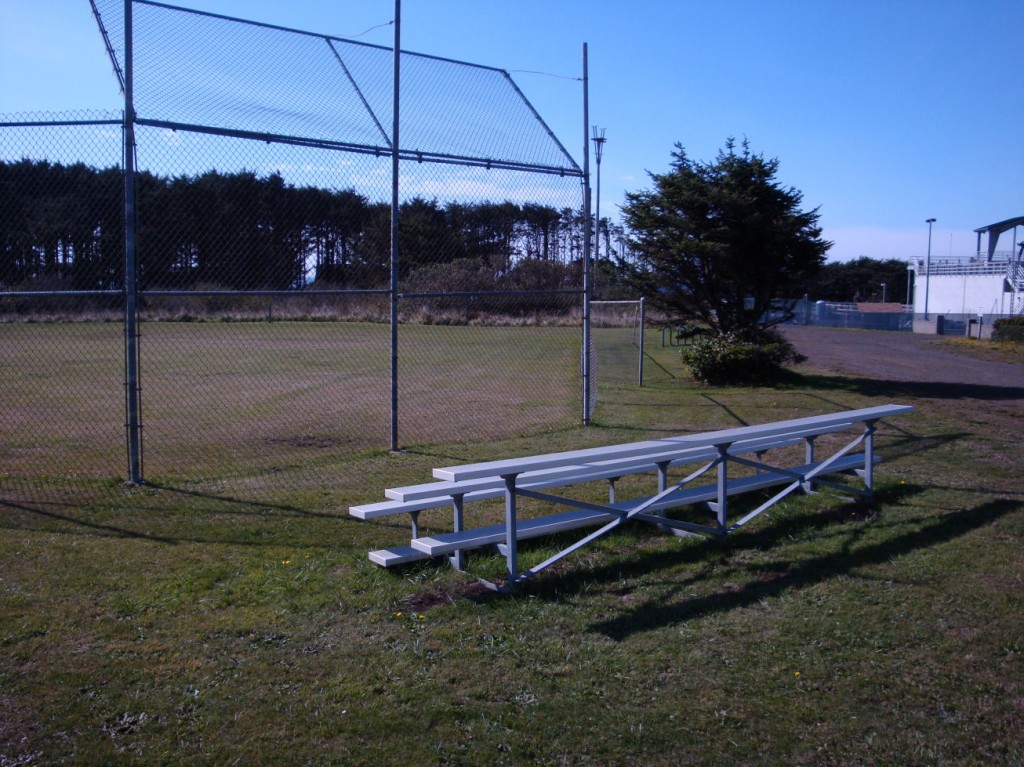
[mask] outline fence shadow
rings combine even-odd
[[[72,531],[88,535],[150,541],[172,545],[191,543],[205,544],[254,545],[253,536],[237,535],[203,535],[193,521],[177,513],[166,514],[163,519],[164,533],[140,529],[151,526],[142,522],[147,514],[157,514],[183,506],[175,498],[191,499],[208,505],[203,517],[221,517],[225,515],[251,517],[254,524],[263,519],[290,517],[331,524],[350,522],[348,515],[319,512],[293,505],[260,501],[183,489],[172,486],[146,483],[147,489],[172,500],[168,503],[138,498],[130,504],[130,513],[114,515],[127,521],[122,523],[96,521],[88,509],[76,503],[34,499],[0,498],[0,512],[9,512],[0,521],[0,529],[28,529],[36,527],[32,521],[59,525],[55,530]],[[263,541],[255,541],[260,545],[282,545],[283,538],[276,535]],[[289,540],[287,546],[305,545],[296,540]]]

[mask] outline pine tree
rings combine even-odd
[[[803,294],[806,283],[820,268],[831,243],[821,239],[818,209],[801,211],[802,194],[794,188],[785,188],[775,179],[780,162],[752,153],[746,140],[738,148],[731,138],[711,164],[692,160],[677,143],[670,172],[651,175],[654,190],[628,194],[623,213],[632,234],[631,261],[619,263],[632,283],[657,305],[680,318],[700,320],[719,334],[732,334],[755,341],[769,327],[785,320],[791,308],[780,302]]]

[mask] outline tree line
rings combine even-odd
[[[341,289],[385,289],[390,282],[391,216],[389,203],[374,202],[355,191],[293,186],[277,173],[261,177],[250,171],[227,173],[212,171],[195,176],[163,177],[145,171],[137,174],[136,234],[139,287],[145,289],[294,290],[314,286]],[[96,169],[86,165],[25,160],[0,164],[0,289],[118,290],[123,288],[124,252],[123,176],[119,168]],[[440,267],[473,277],[466,289],[483,290],[516,285],[532,288],[539,279],[579,285],[584,230],[581,210],[512,202],[445,203],[416,197],[402,203],[399,213],[399,280],[434,284]]]
[[[898,259],[879,260],[863,256],[847,262],[832,262],[824,264],[820,271],[808,284],[805,292],[813,299],[840,302],[876,302],[903,303],[908,302],[908,283],[910,276],[906,262]]]
[[[251,172],[210,173],[169,178],[143,172],[137,175],[137,231],[139,284],[142,289],[290,290],[317,287],[344,289],[386,289],[390,279],[390,207],[353,191],[289,185],[279,173],[261,177]],[[400,205],[399,276],[405,291],[433,292],[580,288],[584,221],[581,210],[510,202],[446,203],[416,197]],[[0,164],[0,290],[122,290],[124,285],[123,175],[121,169],[25,160]],[[861,258],[850,262],[825,264],[785,285],[785,297],[846,301],[905,300],[908,273],[902,261]],[[596,298],[634,298],[639,292],[626,278],[640,265],[645,222],[633,221],[632,231],[602,219],[600,257],[593,276]],[[725,279],[765,273],[766,257],[745,246],[743,258],[752,257],[745,268],[723,269],[721,252],[700,267]],[[694,281],[669,270],[658,276],[653,294],[664,298],[666,286]],[[750,285],[742,284],[738,291],[750,295]],[[791,269],[773,271],[795,277]],[[626,210],[637,212],[635,199]]]

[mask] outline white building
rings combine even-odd
[[[1017,242],[1017,227],[1024,227],[1024,217],[1018,217],[977,229],[978,240],[976,255],[965,259],[948,259],[929,258],[912,260],[908,267],[913,271],[915,332],[936,332],[934,324],[937,316],[943,316],[945,322],[963,322],[980,319],[987,326],[1000,317],[1024,314],[1024,242]],[[997,246],[1001,235],[1012,230],[1009,250],[998,250]],[[987,249],[982,250],[982,234],[988,235]]]

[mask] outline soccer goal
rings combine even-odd
[[[597,404],[599,387],[607,386],[643,386],[644,335],[645,315],[644,299],[637,300],[590,301],[591,355],[591,410]]]

